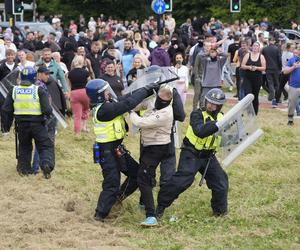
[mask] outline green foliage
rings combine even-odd
[[[238,19],[246,19],[253,18],[258,21],[267,16],[271,22],[279,26],[283,26],[288,27],[290,20],[297,19],[300,21],[299,14],[299,2],[296,0],[288,0],[284,1],[280,0],[254,0],[250,1],[242,0],[241,9],[242,9],[241,13],[230,13],[229,9],[230,1],[228,0],[213,0],[209,1],[205,0],[191,0],[187,1],[179,0],[173,0],[173,13],[176,20],[180,23],[184,22],[186,18],[201,15],[206,18],[213,16],[225,22],[231,22]],[[79,18],[79,14],[83,14],[87,17],[93,16],[97,17],[102,13],[108,16],[110,16],[124,20],[140,19],[141,21],[144,18],[154,14],[151,9],[151,1],[147,0],[104,0],[100,1],[92,0],[37,0],[38,8],[39,13],[50,15],[61,13],[63,14],[65,19]]]
[[[38,0],[38,8],[39,12],[47,15],[62,14],[66,20],[71,18],[78,19],[80,14],[84,14],[87,18],[91,16],[98,17],[102,13],[107,16],[111,16],[114,18],[119,18],[124,20],[141,19],[150,15],[151,13],[150,5],[147,0],[134,1],[114,0],[104,0],[100,1],[90,0],[55,0],[51,1],[47,0]]]
[[[203,0],[191,0],[187,2],[179,0],[174,0],[174,16],[182,21],[186,18],[194,16],[199,16],[201,15],[207,18],[213,16],[219,19],[224,22],[233,22],[234,20],[243,19],[247,20],[251,18],[255,19],[258,23],[263,17],[268,17],[270,21],[277,26],[288,27],[291,19],[297,19],[300,21],[298,13],[299,13],[299,2],[296,0],[289,0],[285,1],[277,0],[253,0],[251,1],[241,0],[241,13],[230,13],[230,1],[218,0],[207,1]]]

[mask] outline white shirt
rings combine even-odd
[[[222,45],[222,48],[225,53],[228,53],[228,49],[229,45],[233,44],[234,42],[234,40],[232,39],[226,39]]]
[[[5,64],[9,69],[11,72],[13,69],[15,64],[14,63],[12,64],[8,64],[6,61]]]
[[[55,16],[52,20],[52,24],[54,24],[61,21],[60,20],[60,19],[56,17]]]
[[[187,66],[183,65],[182,64],[180,68],[172,67],[172,70],[174,70],[174,72],[178,75],[180,79],[178,80],[183,81],[184,81],[184,82],[186,86],[187,89],[189,85],[189,70]],[[182,84],[180,83],[176,83],[176,85],[178,84]]]
[[[189,56],[193,56],[194,51],[196,47],[198,44],[197,42],[194,46],[192,46],[189,52]]]
[[[93,20],[92,20],[88,22],[88,26],[89,30],[91,30],[93,32],[97,31],[96,30],[96,22]]]
[[[10,45],[9,46],[5,45],[6,50],[9,49],[13,50],[13,51],[17,52],[17,49],[15,44],[14,43],[10,43]]]
[[[155,41],[151,40],[149,44],[149,48],[153,49],[157,47],[158,45]]]
[[[20,70],[24,69],[26,67],[34,67],[35,66],[35,62],[29,61],[26,60],[25,64],[23,64],[19,63],[18,66]]]
[[[68,72],[69,72],[66,65],[64,64],[66,63],[61,62],[59,63],[58,63],[66,75]]]
[[[174,18],[172,16],[172,18],[165,20],[165,27],[171,32],[173,32],[175,29],[176,23]]]
[[[291,52],[289,51],[283,51],[282,54],[282,70],[284,70],[287,66],[287,64],[290,58],[291,58],[295,55]]]
[[[5,53],[6,53],[6,49],[4,45],[2,44],[0,44],[0,61],[6,58]]]

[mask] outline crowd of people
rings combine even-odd
[[[219,138],[213,134],[219,129],[215,123],[223,117],[220,112],[226,98],[221,88],[233,91],[236,86],[236,97],[240,100],[251,92],[254,96],[253,105],[255,113],[259,113],[259,94],[262,87],[268,94],[268,98],[274,109],[282,102],[288,99],[288,125],[293,125],[295,113],[300,117],[300,44],[290,41],[281,30],[276,30],[266,17],[260,23],[250,19],[227,24],[213,18],[207,21],[202,18],[187,19],[180,27],[171,14],[167,14],[159,25],[152,16],[141,23],[137,21],[119,21],[101,16],[96,20],[92,17],[87,21],[81,14],[78,24],[72,19],[67,27],[58,16],[54,16],[50,21],[56,32],[44,36],[27,28],[26,40],[22,41],[13,28],[3,29],[0,41],[0,81],[16,69],[21,72],[21,85],[15,87],[10,90],[6,99],[1,95],[1,132],[7,135],[12,125],[12,116],[15,116],[20,132],[20,154],[17,169],[21,175],[37,173],[40,166],[46,179],[50,177],[55,164],[54,147],[56,122],[51,113],[51,103],[65,116],[68,109],[73,114],[75,136],[80,136],[82,132],[89,132],[87,125],[91,108],[96,139],[96,155],[100,152],[101,157],[97,161],[101,166],[104,179],[95,214],[95,220],[104,221],[114,204],[123,200],[138,188],[141,192],[140,205],[145,207],[146,219],[141,225],[148,226],[158,225],[156,218],[162,216],[164,210],[186,189],[192,184],[195,175],[198,171],[206,177],[208,187],[212,190],[211,204],[214,215],[219,216],[227,213],[228,178],[215,157],[215,152],[220,142]],[[122,94],[139,76],[139,71],[149,67],[156,70],[162,67],[170,67],[178,76],[174,88],[156,83],[145,83],[145,87],[126,95]],[[184,121],[184,107],[190,82],[194,88],[193,106],[189,127],[184,139],[177,173],[173,129],[176,121]],[[140,158],[139,164],[130,156],[122,144],[127,129],[126,122],[122,115],[130,111],[130,118],[133,124],[141,129]],[[152,189],[156,182],[156,167],[161,164],[161,190],[158,197],[158,206],[155,210]],[[146,112],[131,112],[146,98],[156,92],[155,103],[149,106]],[[36,150],[31,168],[32,138],[35,138]],[[128,177],[120,188],[120,171]],[[46,130],[44,124],[43,115],[47,115]],[[163,30],[164,35],[158,34],[157,30]],[[206,165],[211,166],[207,172]]]
[[[85,98],[80,93],[78,98],[77,90],[84,87],[88,79],[95,79],[100,78],[108,81],[117,95],[120,96],[123,89],[130,85],[136,78],[138,70],[152,65],[165,66],[172,66],[181,79],[175,83],[184,103],[190,81],[194,89],[194,98],[193,105],[194,109],[203,104],[204,96],[210,88],[225,86],[231,92],[236,85],[236,96],[239,100],[249,93],[253,93],[255,97],[253,104],[256,113],[258,113],[260,88],[268,91],[268,99],[274,108],[280,103],[287,100],[286,84],[292,78],[291,86],[298,86],[297,77],[289,78],[290,73],[296,74],[297,70],[290,72],[285,69],[292,66],[287,62],[294,56],[297,64],[298,45],[294,41],[290,41],[281,30],[276,30],[266,17],[260,22],[255,22],[254,19],[237,21],[232,24],[224,23],[214,18],[207,20],[200,18],[187,19],[185,23],[179,26],[171,14],[167,14],[159,25],[154,17],[150,17],[141,23],[137,20],[131,21],[123,21],[106,18],[102,15],[95,20],[92,16],[87,22],[81,14],[77,23],[72,19],[68,25],[63,23],[60,16],[56,15],[48,20],[56,31],[45,36],[37,32],[30,31],[29,27],[24,27],[27,33],[26,38],[23,42],[15,29],[8,28],[2,31],[2,39],[0,39],[0,80],[4,78],[8,72],[18,65],[25,66],[44,63],[50,63],[51,75],[62,87],[66,97],[71,100],[72,108],[76,114],[76,134],[80,133],[78,127],[80,114],[86,118],[86,102],[78,105],[79,99]],[[288,121],[292,121],[293,106],[300,113],[297,100],[293,97]],[[79,64],[74,70],[74,62],[78,62],[78,56],[83,56],[83,65]],[[158,25],[164,31],[164,35],[157,34]],[[297,25],[292,21],[292,29],[298,29]],[[73,81],[77,78],[80,73],[80,83]],[[41,16],[39,21],[43,21],[45,17]]]

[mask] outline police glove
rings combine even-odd
[[[155,92],[154,91],[157,93],[160,87],[160,86],[161,85],[157,84],[152,83],[152,84],[147,85],[144,87],[147,91],[149,95],[151,95]]]

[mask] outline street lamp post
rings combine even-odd
[[[36,0],[33,0],[33,22],[36,22]]]

